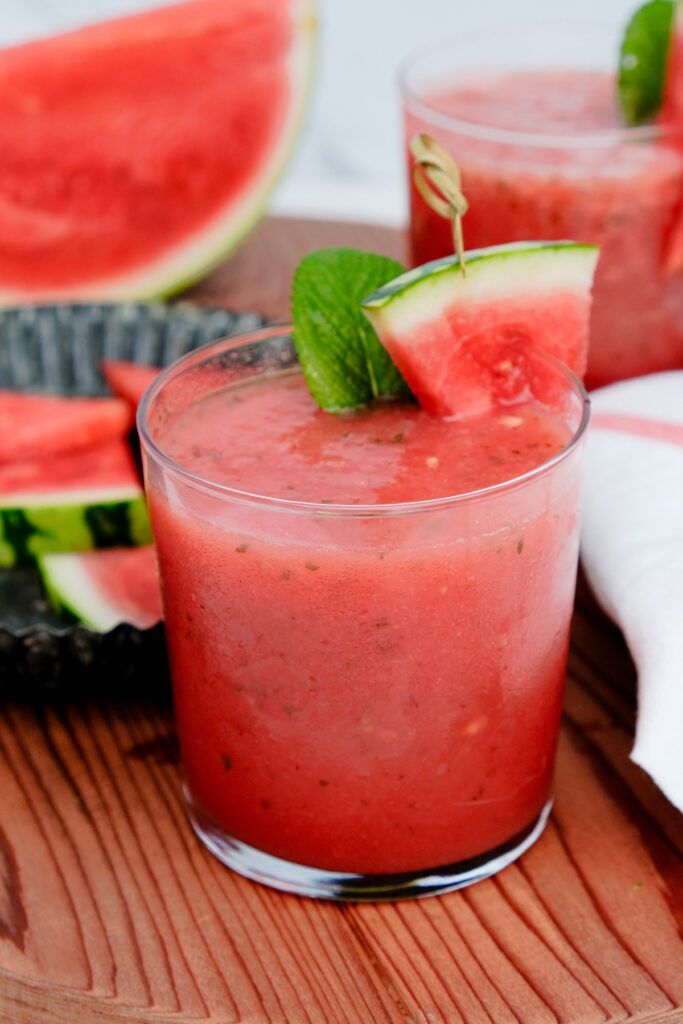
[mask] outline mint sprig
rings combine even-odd
[[[366,405],[379,398],[406,398],[411,395],[408,387],[361,309],[361,301],[381,286],[405,271],[401,264],[385,256],[346,248],[315,250],[304,257],[295,271],[292,289],[292,312],[295,345],[309,389],[315,401],[324,411],[335,412]]]
[[[631,127],[652,121],[663,105],[676,6],[675,0],[650,0],[634,13],[626,28],[621,46],[617,84],[617,94],[625,123]]]

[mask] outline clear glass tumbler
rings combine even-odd
[[[683,366],[683,236],[677,236],[683,213],[683,147],[679,137],[654,125],[626,129],[617,112],[614,75],[618,59],[618,33],[600,27],[559,24],[511,28],[508,32],[447,39],[419,51],[407,61],[400,76],[407,146],[417,132],[426,132],[442,143],[458,162],[469,207],[463,225],[467,249],[519,240],[567,239],[599,244],[601,253],[595,278],[587,384],[590,389],[619,379]],[[410,180],[410,258],[414,266],[453,252],[449,224],[428,207]]]
[[[384,505],[316,504],[239,491],[176,462],[163,447],[168,426],[216,392],[238,401],[245,383],[285,382],[300,371],[288,329],[269,328],[203,347],[162,372],[145,396],[138,414],[149,503],[158,553],[187,807],[194,830],[220,860],[243,875],[291,892],[334,899],[375,900],[428,895],[472,883],[508,865],[540,835],[549,811],[577,563],[583,444],[589,403],[580,383],[562,364],[541,353],[529,353],[530,367],[570,438],[562,451],[529,473],[477,492]],[[188,417],[188,450],[211,441],[200,418]]]

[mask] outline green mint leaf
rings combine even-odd
[[[663,103],[676,4],[673,0],[651,0],[634,13],[626,28],[621,47],[617,83],[617,94],[625,123],[630,126],[640,125],[653,119],[661,108]]]
[[[320,407],[331,413],[368,404],[379,397],[410,397],[410,391],[361,309],[361,301],[379,287],[405,271],[401,264],[387,257],[352,249],[339,248],[312,251],[302,259],[294,275],[292,291],[292,314],[295,346],[312,396]]]

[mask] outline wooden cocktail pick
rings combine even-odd
[[[413,172],[413,179],[420,194],[427,204],[438,214],[452,221],[454,248],[464,277],[466,272],[462,223],[462,219],[468,208],[467,200],[461,190],[461,178],[459,169],[454,159],[436,140],[426,133],[419,133],[413,137],[409,146],[414,159]]]

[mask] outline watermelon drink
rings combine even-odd
[[[395,402],[338,417],[317,409],[306,387],[290,336],[284,328],[269,328],[249,336],[207,345],[163,372],[147,393],[139,412],[149,502],[159,560],[177,721],[190,817],[196,832],[222,861],[246,876],[305,895],[355,899],[382,899],[444,891],[485,877],[514,859],[540,834],[548,814],[576,571],[581,460],[588,405],[579,382],[560,362],[540,352],[530,355],[543,393],[457,423],[431,417],[415,404]]]
[[[458,39],[426,49],[406,65],[402,80],[406,139],[424,131],[437,139],[458,161],[469,209],[463,221],[467,248],[528,239],[570,239],[599,244],[601,253],[594,284],[587,385],[592,388],[622,378],[683,366],[683,272],[667,265],[667,249],[683,203],[683,153],[673,145],[673,136],[658,126],[623,128],[613,92],[619,42],[617,36],[569,29],[564,25],[472,39]],[[453,251],[449,225],[428,207],[411,182],[410,258],[415,266]]]

